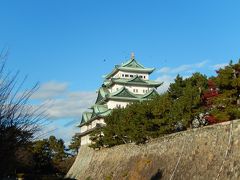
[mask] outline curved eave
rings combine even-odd
[[[123,101],[123,102],[126,101],[134,101],[132,102],[137,101],[142,101],[147,100],[152,98],[148,98],[148,96],[146,97],[142,97],[140,96],[136,98],[121,97],[110,97],[106,100],[108,101],[108,100]]]
[[[89,121],[91,117],[92,113],[90,112],[84,112],[83,111],[81,120],[80,125],[78,125],[79,127],[82,123],[83,124]]]
[[[86,131],[80,133],[76,133],[77,136],[81,137],[91,133],[92,132],[98,128],[100,128],[106,126],[105,124],[99,123],[101,124],[97,124],[99,125],[95,127]]]
[[[141,69],[143,68],[138,68],[124,67],[118,67],[119,70],[126,72],[133,72],[146,73],[150,74],[151,73],[156,69],[154,68],[147,68]]]
[[[142,99],[137,97],[136,98],[124,97],[109,97],[108,100],[115,100],[128,101],[139,101]]]
[[[93,105],[91,108],[93,111],[91,119],[102,114],[104,114],[110,110],[107,108],[107,105]]]
[[[98,104],[98,102],[101,102],[104,98],[100,92],[101,91],[98,91],[98,95],[96,100],[95,103],[96,104]]]
[[[107,111],[108,111],[107,107],[106,109],[99,109],[98,107],[94,107],[93,111],[94,109],[94,114],[101,114],[106,112]]]
[[[95,103],[96,104],[101,104],[109,93],[110,93],[108,90],[104,90],[104,87],[101,87],[98,91],[98,95],[96,100]]]
[[[140,98],[147,98],[152,95],[159,95],[157,91],[154,89],[153,89],[147,93]]]
[[[112,72],[104,76],[107,80],[108,79],[115,75],[119,70],[123,71],[124,72],[131,72],[146,73],[150,74],[156,69],[154,68],[135,68],[127,67],[123,67],[119,66],[121,67],[117,67],[112,70]]]
[[[111,109],[108,109],[108,110],[100,114],[98,114],[98,117],[104,117],[108,116],[111,112]]]
[[[92,118],[91,116],[91,119],[86,122],[83,123],[78,126],[79,127],[83,127],[81,126],[87,125],[93,121],[99,118],[103,118],[107,116],[111,113],[111,109],[108,109],[108,110],[102,113],[94,114]]]
[[[107,80],[108,79],[113,76],[119,71],[118,68],[115,68],[112,70],[113,71],[108,74],[104,76]]]
[[[104,105],[106,101],[106,98],[102,99],[101,101],[99,101],[96,103],[94,104],[100,105]]]
[[[109,84],[113,83],[109,80],[106,80],[104,81],[102,86],[107,86],[105,87],[109,86]]]
[[[111,81],[111,82],[106,83],[108,84],[104,84],[107,88],[111,87],[114,83]]]
[[[134,85],[143,86],[152,87],[156,87],[156,88],[162,85],[162,83],[154,83],[144,82],[146,83],[142,82],[144,83],[139,82],[129,81],[131,82],[127,81],[126,82],[114,80],[112,84],[110,85],[114,84],[129,85]]]
[[[107,98],[118,97],[119,94],[120,94],[124,91],[126,91],[131,97],[128,98],[137,98],[137,96],[131,92],[124,86],[122,88],[117,91],[112,93],[113,94],[109,94],[109,96],[107,96]],[[119,97],[123,97],[121,96],[119,96]]]
[[[137,95],[132,93],[128,91],[129,93],[133,94],[134,97],[127,97],[115,96],[117,95],[111,96],[106,98],[106,101],[110,100],[114,100],[129,101],[139,101],[151,99],[151,97],[150,96],[154,94],[154,95],[158,95],[158,92],[154,89],[152,90],[147,93],[142,95],[138,94]]]

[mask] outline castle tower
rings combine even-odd
[[[116,65],[112,72],[106,75],[104,81],[102,85],[97,92],[98,94],[95,104],[91,107],[91,111],[83,113],[81,122],[79,126],[80,128],[80,133],[78,134],[81,138],[81,145],[90,144],[89,134],[95,129],[105,125],[104,121],[104,117],[110,114],[112,109],[117,108],[125,108],[127,104],[138,101],[142,101],[151,99],[154,96],[158,94],[156,90],[162,83],[157,82],[149,80],[149,75],[156,69],[152,68],[146,68],[142,65],[137,62],[133,53],[132,53],[129,61],[120,65]]]

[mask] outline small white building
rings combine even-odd
[[[97,128],[105,125],[104,121],[104,117],[110,114],[112,109],[117,108],[124,108],[128,104],[132,102],[147,100],[158,94],[156,90],[162,83],[157,82],[155,81],[149,80],[149,75],[156,69],[152,68],[146,68],[142,65],[137,62],[133,54],[132,53],[131,59],[125,63],[121,65],[116,65],[112,72],[105,76],[105,79],[102,85],[98,91],[98,95],[95,104],[90,109],[92,110],[89,112],[85,112],[83,113],[81,122],[79,126],[80,128],[80,133],[77,134],[81,137],[81,145],[89,144],[91,143],[89,135],[93,130]]]

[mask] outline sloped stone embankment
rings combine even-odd
[[[68,177],[83,180],[95,180],[114,179],[118,180],[123,179],[136,180],[155,179],[224,179],[240,179],[240,120],[233,121],[197,129],[194,129],[170,135],[156,139],[144,145],[136,146],[138,145],[130,144],[117,146],[109,149],[103,149],[99,151],[95,151],[86,146],[81,148],[77,158],[67,175]]]

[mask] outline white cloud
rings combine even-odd
[[[169,68],[171,67],[164,67],[162,68],[157,72],[161,74],[156,80],[156,81],[163,82],[163,86],[162,84],[158,89],[159,93],[162,93],[167,91],[169,87],[170,84],[173,83],[175,78],[176,78],[177,74],[183,74],[183,79],[187,78],[191,76],[191,74],[195,72],[195,69],[200,69],[204,67],[209,62],[206,60],[196,63],[192,64],[189,64],[181,65],[177,67]]]
[[[155,80],[159,82],[163,82],[163,84],[158,88],[158,92],[161,93],[163,93],[167,91],[170,84],[174,82],[175,77],[174,76],[166,75],[161,75],[163,76],[160,76]]]
[[[172,68],[168,67],[164,67],[159,70],[158,72],[162,74],[176,74],[184,72],[187,73],[191,73],[195,71],[194,69],[196,69],[204,67],[208,62],[209,61],[205,60],[198,63],[192,64],[190,64],[180,65],[180,66]]]
[[[205,66],[208,62],[209,61],[205,60],[203,61],[195,64],[195,65],[197,68],[201,68]]]
[[[171,70],[171,73],[178,73],[186,71],[188,71],[193,67],[190,65],[181,65],[181,66],[174,68]]]
[[[48,117],[51,123],[43,127],[41,132],[37,133],[38,139],[47,138],[51,135],[53,135],[64,140],[67,146],[70,142],[72,136],[77,132],[79,132],[79,128],[75,127],[80,124],[82,112],[86,110],[93,105],[97,95],[97,93],[92,91],[69,91],[68,83],[56,82],[51,81],[46,83],[42,84],[39,89],[34,96],[30,98],[34,100],[36,99],[40,101],[38,106],[34,103],[36,108],[42,104],[44,104],[43,108]]]
[[[222,63],[220,64],[216,64],[211,67],[215,70],[222,68],[223,68],[229,64],[227,63]]]
[[[96,92],[74,91],[69,91],[68,83],[64,82],[57,82],[51,81],[41,85],[39,89],[31,98],[32,99],[37,99],[47,107],[46,110],[46,114],[48,114],[49,118],[52,119],[73,118],[79,118],[80,120],[82,112],[91,106],[92,106],[97,95]]]
[[[36,99],[40,100],[49,99],[55,98],[61,95],[66,92],[68,87],[68,83],[64,82],[65,83],[54,82],[56,81],[52,81],[45,83],[39,86],[41,87],[37,90],[37,92],[32,95],[34,96],[31,96],[31,99]]]
[[[164,67],[162,68],[157,72],[162,73],[166,73],[170,72],[171,69],[168,67]]]
[[[54,119],[67,118],[80,118],[83,111],[84,111],[88,108],[93,105],[95,99],[97,94],[94,92],[69,92],[71,93],[67,93],[67,95],[61,98],[55,99],[55,100],[51,102],[50,108],[48,108],[47,113],[48,114],[50,118]]]

